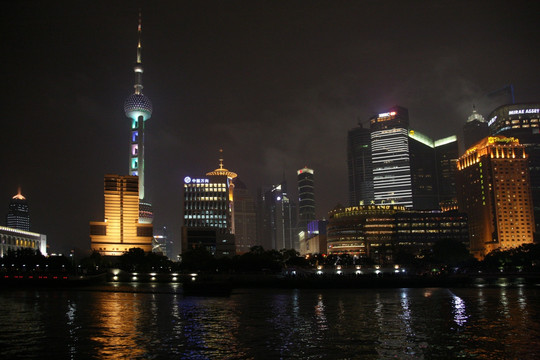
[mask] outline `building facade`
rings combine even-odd
[[[257,240],[257,223],[256,204],[255,199],[249,191],[244,183],[237,178],[234,178],[234,208],[235,234],[236,254],[242,254],[250,251],[253,246],[258,245]]]
[[[45,235],[13,228],[0,226],[0,257],[4,257],[9,251],[15,251],[26,248],[32,249],[36,251],[40,251],[42,255],[47,255],[47,236]]]
[[[524,103],[520,104],[513,104],[500,106],[491,112],[488,117],[489,130],[492,135],[502,135],[517,138],[524,147],[528,156],[528,160],[534,211],[536,232],[540,231],[540,103]]]
[[[359,122],[359,126],[348,131],[347,142],[347,159],[348,173],[349,195],[349,206],[366,205],[371,204],[374,198],[373,189],[373,170],[371,148],[371,129],[365,128]]]
[[[437,209],[441,208],[443,203],[456,203],[456,192],[455,181],[456,165],[459,153],[457,137],[453,135],[448,137],[436,140],[435,141],[415,130],[409,130],[409,146],[413,200],[413,208],[419,210],[424,210]]]
[[[500,135],[486,138],[468,150],[458,159],[458,201],[460,211],[468,214],[470,242],[470,251],[476,258],[481,259],[490,252],[497,249],[506,250],[517,247],[526,243],[532,243],[535,230],[533,207],[527,154],[523,145],[515,138],[508,138]]]
[[[269,188],[259,190],[258,209],[257,234],[263,248],[276,250],[287,249],[292,249],[299,250],[299,243],[297,227],[297,209],[296,204],[289,196],[287,190],[287,184],[284,180],[280,185],[274,185]]]
[[[429,249],[439,240],[452,239],[468,244],[468,227],[466,215],[455,211],[446,212],[431,210],[409,210],[402,206],[382,205],[368,205],[347,208],[337,207],[329,213],[329,220],[327,230],[328,253],[337,255],[346,254],[362,259],[369,259],[378,264],[384,264],[393,263],[397,253],[403,251],[414,255],[418,255]]]
[[[13,196],[10,202],[9,207],[8,213],[6,217],[6,221],[7,227],[21,230],[26,231],[30,231],[30,216],[28,203],[25,197],[21,194],[21,190],[19,187],[17,195]]]
[[[297,170],[298,192],[299,199],[298,214],[298,231],[307,231],[307,224],[316,219],[315,208],[315,200],[314,177],[314,170],[306,167],[302,169]]]
[[[153,229],[152,224],[139,222],[139,189],[137,176],[124,176],[109,174],[104,176],[104,208],[105,218],[103,222],[94,221],[90,222],[90,230],[91,246],[92,250],[108,256],[119,256],[126,252],[131,248],[137,247],[147,252],[152,251]]]
[[[301,231],[299,237],[299,252],[301,256],[312,254],[327,254],[328,249],[327,244],[327,234],[326,229],[328,221],[326,220],[315,220],[308,223],[306,231]]]
[[[371,142],[371,148],[373,171],[373,179],[374,203],[378,205],[400,205],[409,208],[413,207],[413,200],[411,174],[409,151],[408,133],[409,121],[408,110],[399,106],[395,106],[387,111],[370,118]]]
[[[238,175],[223,167],[223,159],[220,159],[220,168],[207,173],[205,177],[197,178],[192,178],[187,175],[184,179],[184,202],[182,236],[182,252],[198,247],[203,247],[216,257],[236,255],[235,240],[234,185],[233,180]]]

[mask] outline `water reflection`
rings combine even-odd
[[[317,301],[317,305],[315,307],[315,316],[317,327],[319,331],[325,331],[329,328],[328,327],[327,321],[325,313],[325,307],[322,294],[319,294],[318,297]]]
[[[454,294],[452,294],[453,298],[453,307],[454,321],[459,327],[464,326],[467,321],[468,317],[464,300]]]
[[[122,293],[112,293],[110,294],[101,294],[104,296],[96,296],[96,301],[94,310],[97,322],[96,326],[97,334],[89,339],[99,344],[96,348],[97,354],[99,358],[115,359],[138,358],[142,358],[146,351],[144,346],[144,342],[137,343],[142,334],[137,331],[139,318],[142,311],[138,294]]]
[[[185,298],[166,289],[160,293],[129,293],[126,287],[115,288],[111,286],[107,291],[28,291],[17,293],[0,292],[0,324],[0,346],[3,358],[36,358],[37,354],[54,354],[55,358],[133,359],[166,358],[205,359],[273,359],[288,358],[315,359],[338,358],[345,359],[498,358],[521,359],[540,358],[540,289],[522,287],[454,289],[376,289],[335,291],[252,289],[236,292],[229,298]],[[140,284],[138,290],[153,290],[157,288]]]

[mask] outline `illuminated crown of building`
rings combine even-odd
[[[218,175],[227,176],[228,178],[233,179],[237,177],[237,174],[223,167],[223,151],[221,148],[220,150],[219,168],[218,168],[213,171],[209,172],[206,174],[207,176]]]
[[[485,120],[483,116],[477,112],[477,111],[474,105],[472,114],[468,117],[467,122],[471,122],[475,120],[477,120],[481,122],[485,122]]]
[[[143,70],[141,53],[142,49],[141,43],[142,23],[141,15],[139,12],[138,39],[136,65],[134,66],[135,78],[134,93],[125,100],[124,107],[126,116],[132,118],[138,118],[138,116],[142,115],[145,121],[151,117],[153,108],[152,103],[149,98],[145,96],[142,92],[143,87],[142,82],[142,76]]]
[[[12,199],[21,200],[26,200],[26,199],[21,193],[21,189],[19,186],[18,191],[18,192],[14,197],[13,195]]]

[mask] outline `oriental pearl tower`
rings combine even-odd
[[[144,158],[145,152],[144,148],[145,126],[145,122],[152,116],[152,103],[149,98],[142,93],[143,86],[142,81],[143,68],[142,63],[141,52],[142,48],[141,43],[141,38],[142,28],[141,15],[139,12],[138,37],[136,63],[134,67],[135,78],[134,93],[129,96],[125,101],[124,106],[125,114],[131,121],[130,153],[129,164],[129,175],[138,176],[139,180],[139,223],[152,223],[153,217],[153,213],[151,204],[145,200],[145,191],[144,187],[145,173],[145,162]]]

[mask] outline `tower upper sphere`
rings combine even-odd
[[[141,42],[142,26],[141,13],[139,13],[138,38],[136,62],[134,69],[135,77],[134,94],[132,94],[124,101],[124,108],[126,116],[133,119],[137,119],[139,116],[143,116],[143,119],[146,120],[150,118],[152,114],[152,103],[149,98],[142,94],[142,88],[143,90],[142,79],[143,70],[142,61],[142,54],[141,56],[142,48]]]
[[[124,108],[126,116],[129,117],[135,113],[143,113],[144,118],[145,120],[151,117],[153,109],[151,100],[143,94],[132,94],[124,101]]]

